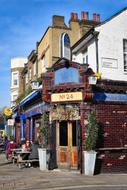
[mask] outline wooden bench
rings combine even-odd
[[[23,165],[26,166],[24,165],[31,166],[32,163],[39,163],[39,160],[37,159],[33,159],[31,160],[18,160],[18,164],[17,162],[19,168],[21,169]]]

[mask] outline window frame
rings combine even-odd
[[[127,39],[123,39],[123,69],[126,74],[127,72]],[[126,55],[126,59],[125,57]]]
[[[19,85],[19,72],[18,71],[14,71],[13,73],[12,71],[12,84],[11,82],[12,86],[13,87],[18,87]],[[15,76],[13,75],[17,75],[17,77]],[[15,81],[17,81],[16,83],[15,85]]]

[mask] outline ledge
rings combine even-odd
[[[102,151],[111,150],[127,150],[127,146],[125,147],[113,147],[101,148],[96,149],[97,151],[101,151],[102,149]]]

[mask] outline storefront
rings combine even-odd
[[[127,104],[126,85],[121,82],[106,81],[100,79],[95,81],[97,83],[91,83],[89,79],[95,76],[92,70],[85,65],[80,64],[61,59],[54,65],[52,69],[43,75],[43,101],[48,102],[50,109],[49,116],[50,114],[50,131],[51,139],[50,137],[51,159],[51,168],[57,167],[62,168],[79,169],[82,173],[83,169],[83,161],[84,159],[83,154],[85,139],[85,128],[87,121],[89,113],[94,109],[96,110],[97,118],[100,125],[99,138],[96,147],[97,153],[97,169],[100,172],[117,171],[119,165],[119,172],[122,171],[126,162],[127,154],[122,160],[120,156],[126,148],[127,138],[123,138],[121,134],[122,119],[124,120],[124,124],[127,123]],[[119,149],[119,153],[114,152]],[[124,116],[123,116],[119,113],[124,113]],[[110,149],[110,152],[107,156],[107,153]],[[118,120],[119,115],[121,117]],[[124,140],[124,144],[120,144],[123,142]],[[115,156],[113,159],[113,155]]]

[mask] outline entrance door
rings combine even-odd
[[[62,121],[57,124],[57,140],[58,152],[57,157],[58,165],[59,167],[68,168],[73,168],[77,169],[77,146],[76,141],[77,143],[76,132],[76,127],[77,129],[76,123],[78,122],[74,121]]]

